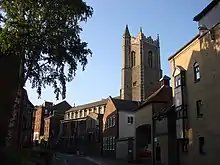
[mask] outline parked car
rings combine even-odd
[[[145,147],[140,149],[138,152],[139,156],[142,157],[151,157],[152,155],[152,149],[151,149],[146,146]]]

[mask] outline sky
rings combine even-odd
[[[136,36],[142,26],[143,32],[146,36],[151,36],[155,39],[158,33],[160,37],[160,46],[161,62],[163,74],[170,76],[171,74],[171,68],[167,58],[178,50],[198,33],[197,23],[193,21],[193,17],[198,14],[201,10],[209,4],[212,0],[186,0],[182,1],[178,0],[135,0],[120,0],[116,1],[98,0],[86,0],[87,4],[93,7],[94,13],[91,19],[83,25],[83,31],[81,35],[84,41],[88,42],[88,47],[93,51],[93,56],[88,59],[88,63],[85,71],[78,70],[73,81],[67,84],[67,90],[66,101],[71,105],[80,105],[95,101],[112,96],[119,96],[120,86],[121,86],[122,44],[122,37],[126,24],[128,24],[131,35]],[[41,98],[39,99],[35,88],[33,90],[28,82],[26,86],[30,101],[35,105],[41,105],[45,100],[54,102],[55,104],[60,102],[63,100],[56,100],[55,95],[52,88],[47,86],[46,89],[43,89]]]

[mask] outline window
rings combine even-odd
[[[107,150],[109,150],[109,137],[107,137]]]
[[[112,137],[110,137],[110,145],[109,149],[112,150],[113,148],[113,144],[112,146],[113,142],[112,144],[113,140],[112,142]]]
[[[100,112],[99,113],[99,108],[97,107],[93,109],[96,109],[96,113],[99,114]]]
[[[131,53],[131,57],[132,67],[136,66],[135,65],[136,59],[135,52],[133,50]]]
[[[72,119],[72,113],[70,111],[69,118]]]
[[[133,116],[128,116],[128,124],[133,124]]]
[[[202,101],[201,100],[197,100],[196,103],[197,117],[198,118],[204,117],[203,116],[203,114],[201,112]]]
[[[152,51],[149,51],[148,54],[148,64],[150,68],[154,67],[152,65],[153,62],[152,61],[152,53],[153,55]]]
[[[194,81],[197,82],[200,80],[200,75],[199,64],[196,62],[193,67],[194,67]]]
[[[204,150],[204,146],[205,142],[204,137],[199,137],[199,150],[200,154],[204,154],[205,153]]]
[[[175,76],[174,80],[175,78],[175,86],[176,88],[180,86],[181,86],[181,74],[180,73],[179,75]]]
[[[115,126],[115,116],[113,116],[113,125],[111,126]]]
[[[106,150],[106,137],[103,137],[103,149]]]
[[[113,137],[113,150],[115,150],[115,137]]]

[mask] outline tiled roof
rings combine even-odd
[[[171,87],[167,86],[164,85],[162,86],[158,89],[146,99],[142,102],[140,106],[139,106],[135,109],[133,110],[137,110],[141,108],[150,103],[155,102],[166,102],[166,101],[160,98],[159,95],[163,92],[169,88]]]
[[[65,112],[69,112],[78,110],[90,108],[98,106],[103,105],[107,103],[107,99],[103,99],[103,100],[98,101],[86,104],[77,106],[72,108]]]
[[[59,103],[49,108],[49,109],[59,111],[57,112],[61,111],[65,111],[71,108],[71,106],[68,102],[67,104],[67,101],[63,101]]]
[[[72,108],[65,112],[77,111],[78,110],[86,109],[98,106],[105,105],[107,103],[108,99],[104,99],[97,101],[82,105],[76,106]],[[121,97],[119,96],[115,97],[113,98],[116,98]]]
[[[137,107],[139,102],[137,101],[126,100],[120,99],[112,98],[113,103],[115,106],[117,110],[122,111],[130,111]]]

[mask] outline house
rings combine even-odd
[[[91,144],[93,142],[93,147],[90,148],[97,148],[97,152],[100,151],[101,147],[100,142],[97,142],[96,139],[92,139],[95,141],[90,142],[88,137],[90,136],[88,131],[90,131],[90,130],[86,128],[90,128],[94,126],[94,125],[89,126],[89,124],[94,124],[93,122],[89,123],[90,119],[93,115],[97,114],[98,116],[99,121],[101,121],[102,115],[104,114],[107,101],[107,99],[104,99],[90,103],[73,107],[66,111],[63,120],[61,120],[59,138],[59,140],[56,147],[63,151],[76,152],[77,148],[78,149],[85,153],[90,154],[91,152],[87,150],[87,145]],[[101,130],[102,125],[98,125],[97,129]],[[99,122],[97,123],[101,123],[103,122]],[[102,133],[99,131],[100,134]],[[90,115],[90,117],[87,116]]]
[[[201,12],[194,17],[193,21],[194,21],[198,22],[198,26],[199,28],[203,28],[205,27],[209,29],[216,25],[216,24],[220,22],[220,0],[212,0],[212,2],[205,7]]]
[[[85,141],[87,148],[85,151],[85,154],[88,155],[98,156],[102,155],[101,149],[102,133],[102,125],[103,114],[99,114],[92,112],[94,113],[90,113],[86,118],[86,132],[85,137],[86,141]]]
[[[154,123],[152,125],[154,129],[152,133],[155,145],[154,144],[153,155],[153,163],[158,163],[166,165],[176,165],[178,162],[177,157],[178,149],[176,143],[177,145],[176,134],[176,118],[175,107],[173,103],[172,102],[169,104],[164,108],[155,113],[153,113],[152,123]]]
[[[137,107],[139,102],[135,101],[125,100],[109,97],[109,98],[106,105],[106,110],[103,117],[103,156],[107,157],[111,157],[119,159],[128,159],[128,157],[133,158],[133,145],[134,123],[134,114],[131,110]],[[128,156],[128,151],[131,151],[129,155]]]
[[[176,115],[176,126],[177,146],[179,149],[177,157],[179,164],[184,165],[201,164],[199,165],[215,164],[219,164],[219,154],[220,148],[218,144],[220,142],[219,137],[220,133],[219,126],[220,122],[219,118],[220,114],[218,101],[220,97],[220,90],[219,86],[220,76],[220,69],[219,65],[220,61],[220,29],[219,0],[214,0],[196,17],[193,19],[200,24],[204,21],[205,26],[199,29],[199,34],[195,36],[192,40],[185,45],[169,58],[169,61],[172,67],[172,81],[174,97],[174,102]]]
[[[45,114],[46,116],[49,112],[49,108],[53,106],[53,103],[51,102],[45,101],[41,106],[37,106],[35,112],[35,116],[34,129],[34,133],[33,140],[36,141],[40,142],[44,137],[44,120]]]
[[[50,107],[48,110],[49,113],[45,115],[44,120],[44,140],[48,142],[49,147],[53,147],[58,139],[59,132],[60,126],[60,119],[61,121],[64,117],[65,111],[69,110],[71,108],[70,104],[65,101],[63,101],[59,103]]]
[[[140,161],[145,161],[149,162],[153,161],[152,157],[155,144],[153,137],[155,127],[153,124],[153,114],[159,111],[160,111],[161,108],[165,108],[171,101],[171,104],[173,99],[172,94],[172,88],[171,88],[169,83],[170,79],[168,76],[164,76],[160,81],[161,85],[159,89],[158,89],[152,94],[134,110],[135,114],[135,130],[134,134],[135,140],[135,151],[134,149],[135,155],[135,160]]]

